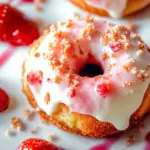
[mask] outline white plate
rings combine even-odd
[[[21,47],[16,49],[16,50],[6,63],[0,68],[0,87],[6,90],[11,98],[11,107],[5,112],[0,114],[0,150],[15,150],[18,145],[25,139],[31,137],[38,137],[48,139],[48,135],[55,134],[58,138],[55,143],[66,150],[87,150],[98,144],[107,143],[107,139],[93,139],[82,137],[65,132],[52,125],[43,124],[40,122],[38,117],[35,117],[33,121],[26,121],[23,117],[23,110],[26,108],[30,108],[24,95],[21,90],[22,87],[21,82],[21,73],[22,65],[23,61],[27,55],[28,47]],[[67,0],[50,0],[45,6],[43,12],[37,12],[34,8],[32,4],[26,4],[19,7],[25,14],[34,19],[38,20],[40,19],[43,24],[50,23],[50,24],[55,23],[62,20],[73,17],[75,11],[83,15],[88,14],[80,10],[75,7]],[[114,150],[123,150],[127,149],[132,150],[149,150],[145,148],[148,143],[144,142],[144,135],[148,132],[149,120],[150,120],[148,116],[144,122],[145,126],[145,130],[141,132],[137,132],[135,129],[125,134],[122,134],[118,141],[112,145],[108,143],[108,149],[100,149],[98,150],[107,150],[109,149]],[[126,25],[129,21],[134,24],[138,25],[138,31],[141,36],[146,43],[150,46],[150,7],[147,8],[134,15],[122,20],[117,20],[109,19],[109,20],[120,23],[125,23]],[[16,116],[22,119],[26,126],[25,131],[19,132],[15,131],[16,135],[9,137],[5,136],[5,131],[8,129],[13,130],[10,125],[10,121],[13,116]],[[125,140],[130,135],[135,135],[136,141],[134,145],[128,147],[124,144]],[[1,42],[0,47],[0,55],[10,46]],[[34,128],[38,127],[38,133],[33,135],[29,132]],[[7,0],[0,0],[0,2],[4,2]],[[108,19],[107,17],[102,19]]]

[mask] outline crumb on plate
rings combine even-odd
[[[126,146],[129,146],[135,143],[135,136],[132,135],[128,137],[125,141]]]
[[[10,137],[10,136],[14,136],[15,134],[15,132],[10,130],[11,129],[6,129],[5,134],[5,136]]]
[[[50,142],[54,142],[59,139],[58,138],[55,134],[54,134],[50,134],[48,137],[48,141]]]
[[[11,124],[13,128],[19,130],[17,131],[22,131],[20,130],[24,129],[24,125],[20,119],[16,117],[12,117],[14,118],[11,118]]]
[[[30,111],[29,109],[25,109],[24,112],[24,116],[26,120],[32,120],[34,116],[34,111]]]

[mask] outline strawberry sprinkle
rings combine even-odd
[[[119,42],[115,42],[117,43],[110,44],[110,48],[111,48],[113,52],[118,52],[121,48],[121,43]]]
[[[31,84],[41,84],[42,82],[42,76],[43,76],[41,71],[31,71],[27,76],[27,81]]]
[[[75,88],[70,88],[68,91],[67,96],[70,98],[74,98],[76,96],[76,92]]]
[[[105,78],[101,78],[99,81],[98,85],[97,85],[96,89],[98,93],[99,94],[103,96],[107,94],[111,91],[111,84],[109,80]]]

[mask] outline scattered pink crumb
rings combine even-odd
[[[129,21],[127,26],[128,28],[129,29],[134,32],[137,33],[138,29],[138,27],[135,23],[134,25],[131,21]]]
[[[29,132],[32,134],[36,134],[38,132],[34,129]]]
[[[54,134],[50,134],[48,137],[48,141],[50,142],[54,142],[58,140],[58,137]]]
[[[35,8],[37,11],[41,11],[43,8],[43,4],[47,2],[47,0],[35,0]]]
[[[74,18],[79,19],[80,18],[80,14],[78,12],[74,12],[73,15]]]
[[[29,109],[25,109],[24,112],[24,116],[26,120],[32,120],[34,116],[34,111],[30,111]]]
[[[132,135],[128,137],[125,142],[126,145],[129,146],[135,143],[135,136]]]
[[[5,131],[5,136],[9,137],[12,136],[16,135],[15,132],[8,129]]]
[[[30,133],[33,134],[37,134],[38,132],[39,127],[35,127],[34,129],[30,130]]]

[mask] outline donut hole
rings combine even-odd
[[[86,64],[80,69],[79,74],[80,76],[85,77],[85,76],[90,77],[94,77],[100,75],[101,75],[105,72],[104,71],[101,66],[97,65],[98,64],[89,63],[87,64]]]

